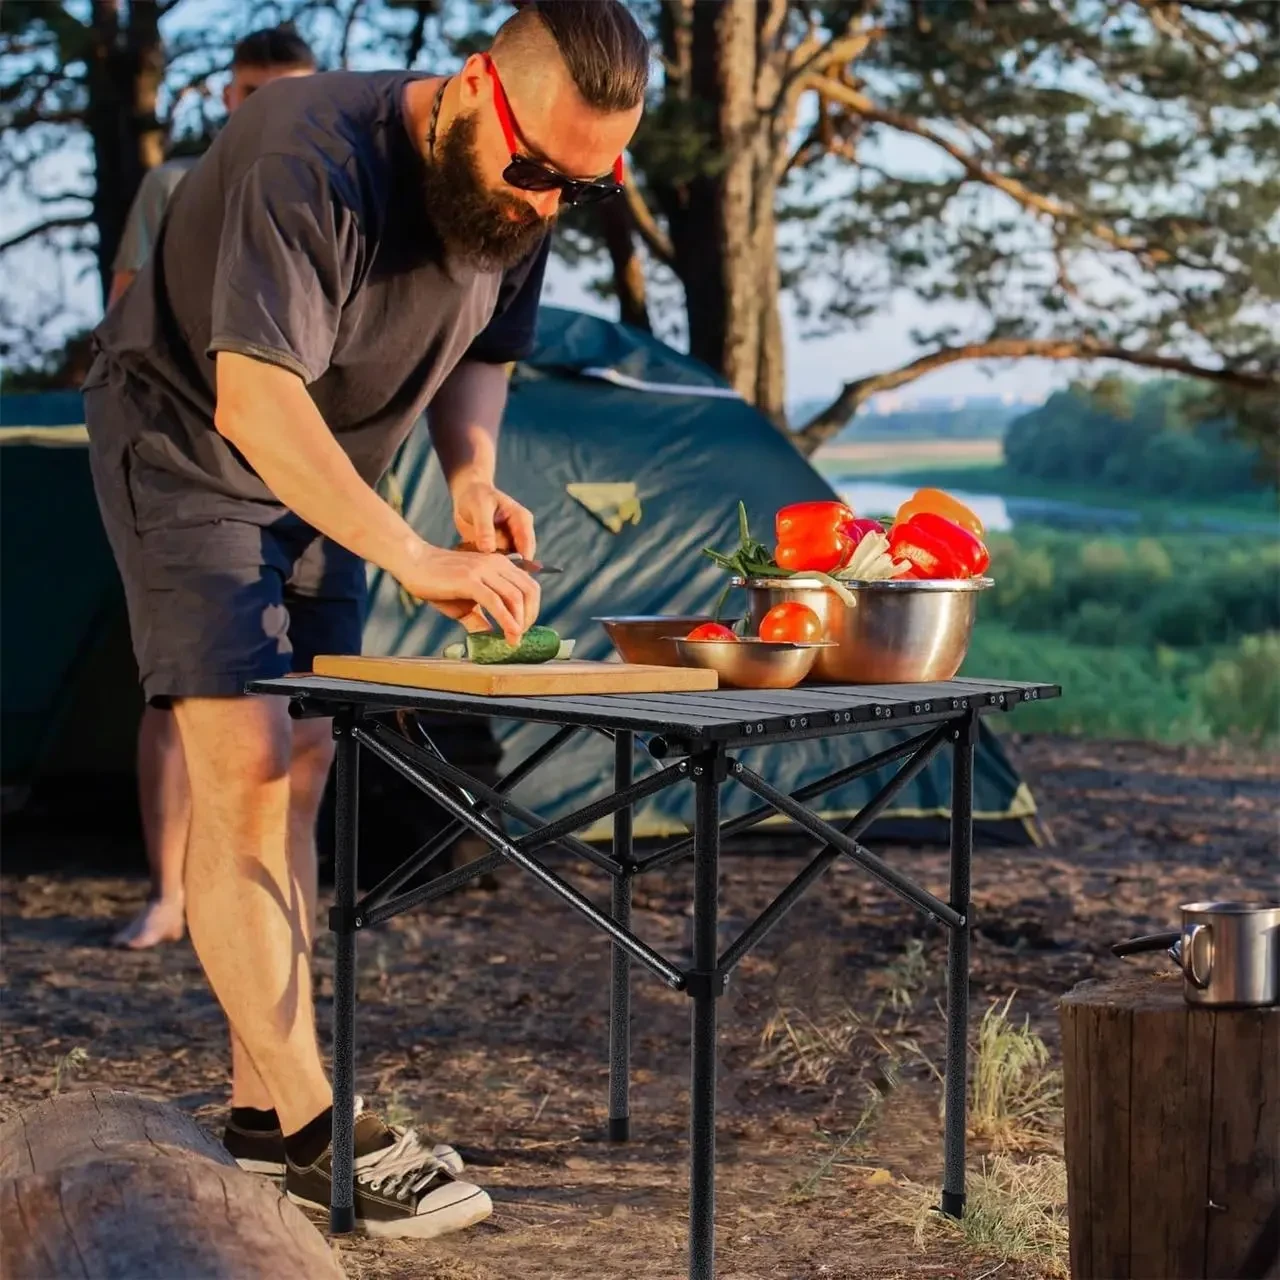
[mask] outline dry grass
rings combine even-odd
[[[1062,1094],[1061,1071],[1049,1067],[1049,1052],[1042,1039],[1032,1030],[1026,1017],[1020,1026],[1009,1018],[1013,994],[1002,1003],[994,1002],[980,1022],[973,1061],[968,1123],[973,1136],[989,1141],[998,1151],[1056,1150],[1060,1141]]]
[[[917,1246],[923,1248],[930,1236],[943,1232],[1003,1261],[1024,1261],[1036,1264],[1045,1276],[1066,1278],[1069,1274],[1066,1168],[1060,1157],[1045,1154],[1023,1163],[1001,1153],[984,1160],[981,1171],[968,1173],[966,1211],[960,1222],[938,1213],[939,1187],[912,1183],[905,1186],[906,1200],[888,1214],[893,1221],[913,1226]]]

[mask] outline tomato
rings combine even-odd
[[[780,603],[770,609],[761,620],[759,628],[759,639],[769,642],[804,643],[817,642],[823,640],[823,625],[817,614],[807,606],[794,601]]]
[[[695,627],[686,638],[692,641],[735,641],[739,638],[729,627],[718,623],[707,623]]]

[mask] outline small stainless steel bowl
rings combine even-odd
[[[795,687],[808,675],[820,653],[835,646],[830,642],[801,643],[769,642],[748,635],[735,641],[674,639],[674,644],[685,664],[715,671],[722,686],[749,689],[785,689]]]
[[[686,665],[670,640],[685,636],[696,626],[717,621],[712,614],[695,615],[639,615],[592,618],[603,626],[618,655],[623,662],[667,666]],[[732,628],[738,617],[720,619]]]
[[[978,594],[995,584],[987,577],[964,580],[891,580],[844,583],[857,602],[851,608],[819,579],[796,577],[734,579],[734,585],[746,588],[748,599],[748,628],[756,632],[769,609],[785,601],[796,601],[812,608],[824,624],[824,638],[837,644],[819,653],[808,678],[813,683],[907,683],[947,681],[957,673],[967,653],[976,616]]]

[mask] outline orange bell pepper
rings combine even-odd
[[[986,535],[982,521],[971,509],[944,491],[934,488],[921,488],[899,508],[895,520],[895,525],[907,523],[914,516],[921,513],[932,513],[952,521],[981,539]]]

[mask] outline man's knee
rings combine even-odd
[[[283,699],[267,698],[231,697],[223,698],[190,698],[174,700],[174,709],[194,791],[215,791],[228,796],[283,786],[291,775],[292,725]]]

